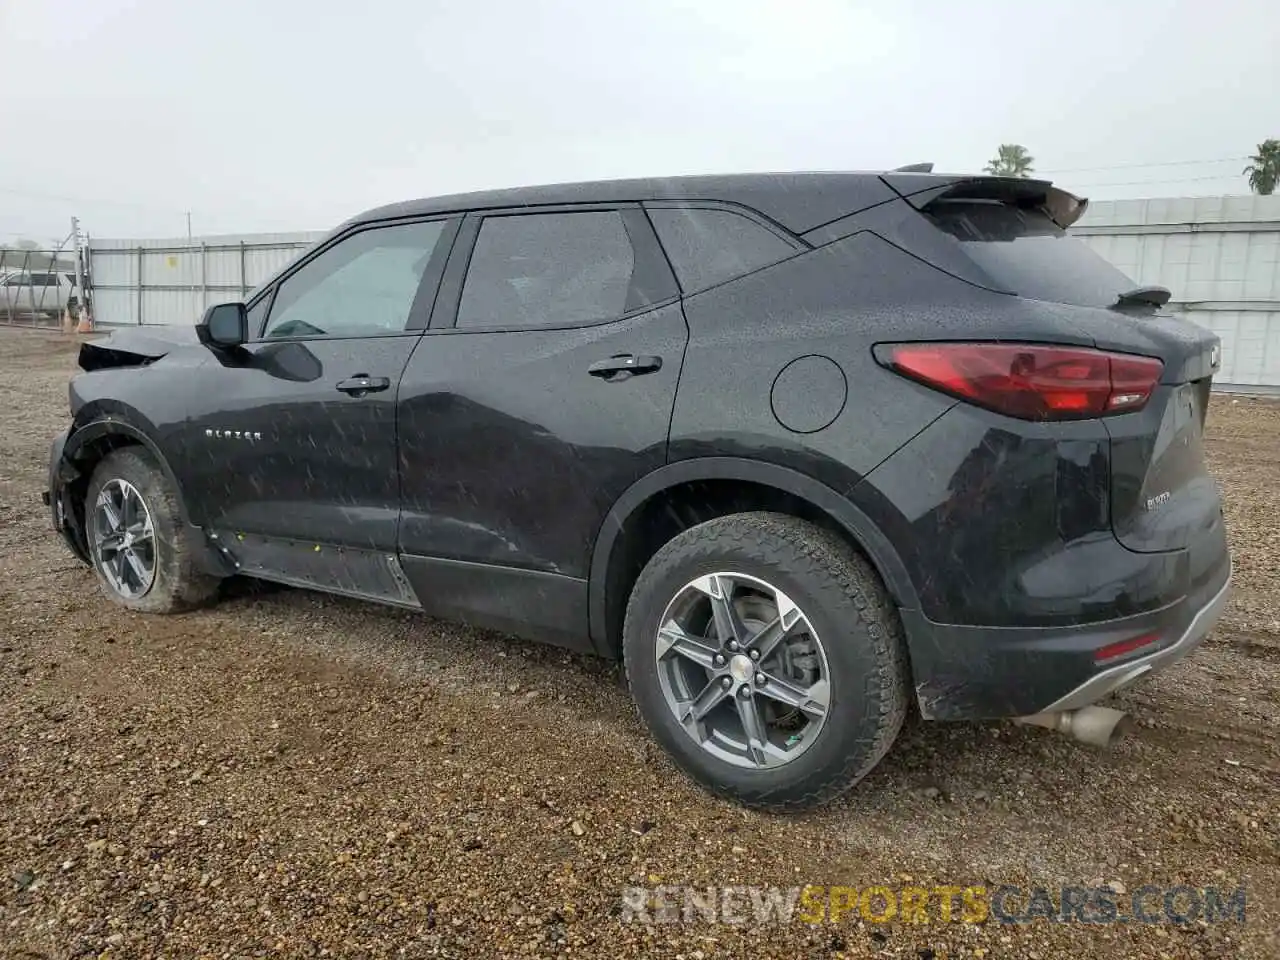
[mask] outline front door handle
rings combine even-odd
[[[385,391],[390,388],[390,379],[385,377],[372,377],[366,374],[357,374],[351,378],[340,381],[336,386],[337,390],[348,394],[354,397],[360,397],[370,393]]]
[[[633,375],[639,375],[660,370],[662,366],[661,356],[620,354],[612,357],[594,362],[588,368],[588,374],[612,382],[626,379]]]

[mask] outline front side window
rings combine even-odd
[[[368,229],[350,236],[324,251],[280,284],[273,301],[264,334],[266,339],[304,337],[360,337],[395,333],[404,330],[421,281],[446,225],[444,220]]]
[[[619,211],[586,211],[569,213],[495,216],[483,220],[469,265],[457,318],[457,326],[544,327],[613,319],[625,313],[635,265],[635,255]]]

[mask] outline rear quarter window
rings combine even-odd
[[[683,292],[688,294],[749,273],[784,259],[797,252],[797,246],[747,216],[729,210],[704,208],[648,207],[647,212],[680,283]]]

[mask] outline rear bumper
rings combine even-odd
[[[1054,712],[1079,709],[1129,685],[1140,678],[1169,666],[1193,650],[1210,632],[1219,619],[1228,599],[1230,590],[1230,569],[1227,580],[1210,600],[1196,612],[1180,637],[1173,643],[1145,656],[1101,670],[1056,701],[1038,712]]]
[[[1193,592],[1164,607],[1141,614],[1067,627],[967,627],[932,623],[916,611],[903,611],[904,624],[912,641],[912,664],[920,710],[925,719],[950,720],[1012,717],[1079,709],[1176,662],[1198,646],[1216,624],[1229,598],[1231,563],[1225,551],[1220,564]],[[1109,644],[1153,634],[1159,639],[1122,656],[1100,662],[1095,660],[1096,652]]]

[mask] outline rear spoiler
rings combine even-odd
[[[1046,181],[1022,178],[966,175],[952,175],[893,171],[882,175],[881,179],[916,209],[923,211],[933,203],[954,200],[989,200],[1042,209],[1059,227],[1066,229],[1079,220],[1087,208],[1088,200],[1074,195]]]

